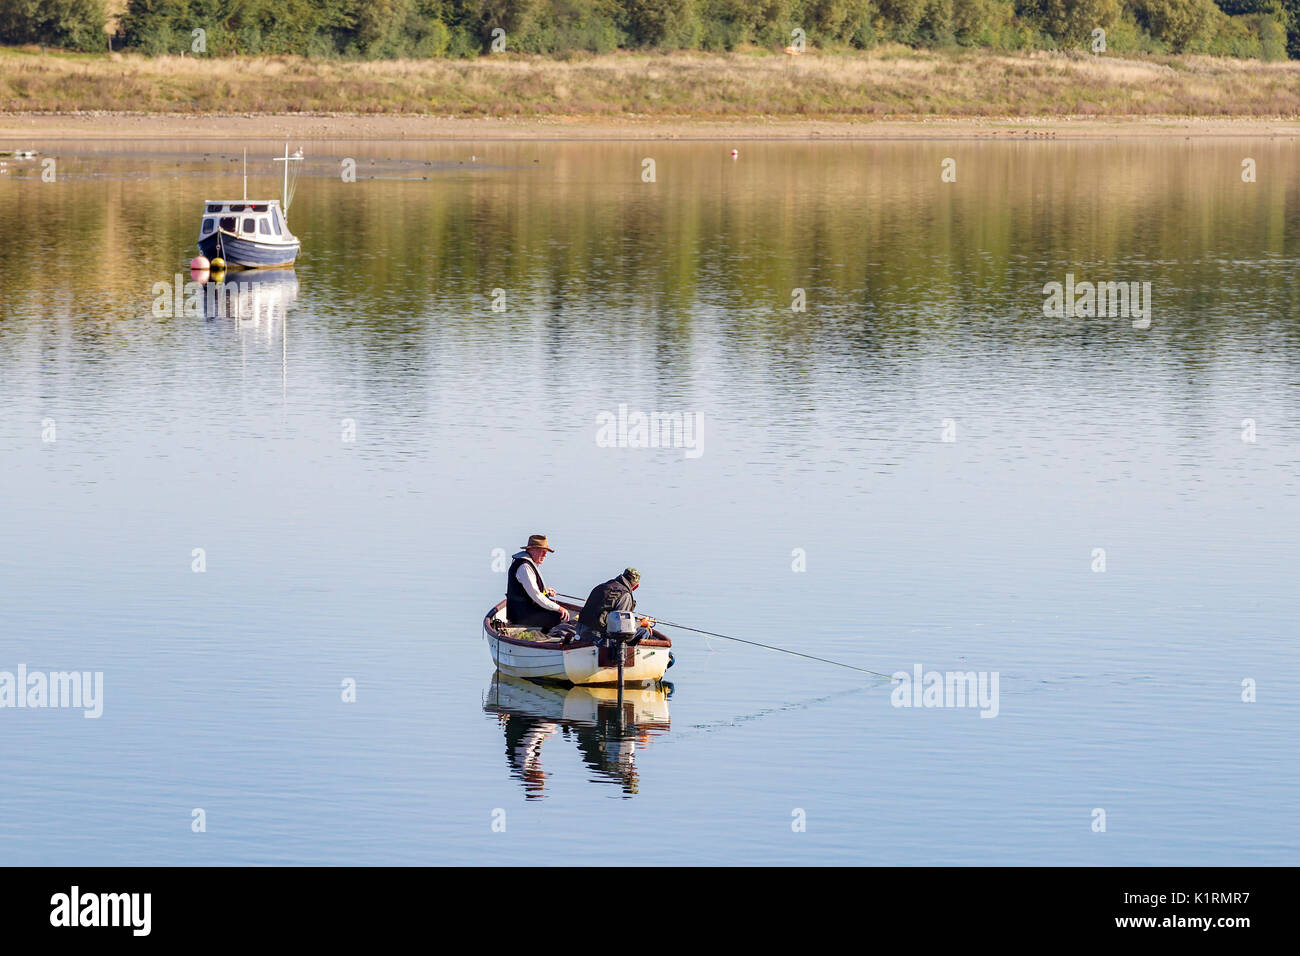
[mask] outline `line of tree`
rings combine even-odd
[[[128,0],[124,13],[109,26],[104,0],[0,0],[0,43],[35,44],[80,50],[127,49],[149,54],[201,52],[208,55],[296,54],[314,57],[398,58],[468,57],[498,50],[555,54],[577,51],[607,52],[620,48],[731,50],[748,47],[868,48],[889,41],[924,47],[966,46],[1008,50],[1093,48],[1102,29],[1106,52],[1192,52],[1266,59],[1300,58],[1300,0],[243,0],[234,4],[203,0]]]

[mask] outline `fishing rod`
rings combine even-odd
[[[737,642],[792,655],[816,661],[850,669],[889,680],[894,680],[888,675],[845,663],[816,656],[776,646],[700,629],[657,618],[652,618],[656,623],[704,635]],[[585,600],[572,595],[557,594],[557,596],[571,600],[580,601]]]

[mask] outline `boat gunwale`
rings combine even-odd
[[[506,603],[504,599],[491,608],[483,620],[485,636],[517,646],[553,651],[566,652],[573,650],[599,646],[593,639],[584,638],[561,644],[551,644],[547,642],[527,641],[500,634],[491,625],[491,621],[498,611],[502,609]],[[671,638],[657,630],[652,630],[654,637],[644,639],[637,643],[636,647],[672,647]],[[560,605],[574,612],[581,610],[578,606],[561,600]]]
[[[219,235],[234,240],[248,243],[259,246],[276,247],[301,246],[301,240],[292,235],[286,240],[281,237],[273,237],[269,239],[253,238],[235,233],[218,226],[217,229],[200,237],[200,241]]]

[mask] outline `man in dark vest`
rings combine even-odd
[[[634,611],[636,603],[632,593],[639,587],[640,572],[633,568],[627,568],[620,576],[596,586],[591,592],[578,618],[579,625],[585,632],[595,632],[594,636],[603,638],[606,633],[609,612],[617,610]]]
[[[569,619],[569,611],[553,600],[554,590],[547,588],[540,572],[540,566],[548,554],[555,551],[549,547],[546,535],[535,534],[530,536],[524,548],[514,555],[508,574],[506,598],[506,615],[509,625],[535,627],[546,633],[553,626]]]

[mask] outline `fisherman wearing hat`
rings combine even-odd
[[[579,625],[584,635],[603,639],[607,632],[609,612],[614,611],[634,611],[636,603],[633,593],[639,586],[640,572],[634,568],[627,568],[618,577],[597,586],[592,590],[578,618]],[[648,619],[642,619],[637,635],[630,643],[634,643],[647,633],[650,623]]]
[[[540,572],[540,566],[548,554],[555,551],[549,547],[546,535],[533,534],[520,552],[516,553],[509,569],[506,596],[506,615],[510,625],[534,627],[546,632],[555,625],[568,620],[570,616],[569,611],[551,599],[556,591],[547,588]]]

